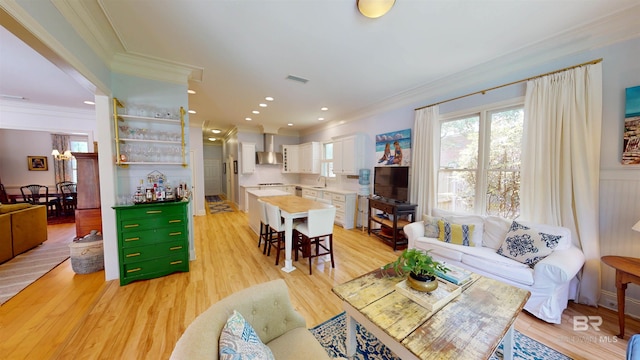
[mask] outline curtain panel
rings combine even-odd
[[[58,160],[54,158],[53,160],[55,179],[55,183],[57,184],[64,181],[72,181],[72,167],[71,160]],[[56,149],[62,154],[66,150],[70,150],[70,136],[57,134],[52,134],[52,150]],[[56,189],[57,192],[60,189]]]
[[[521,215],[523,219],[566,227],[571,230],[573,242],[585,253],[586,262],[580,275],[580,283],[576,299],[580,304],[597,305],[601,285],[599,231],[599,172],[602,117],[602,74],[601,63],[577,68],[528,81],[526,87],[524,136],[523,141],[521,179]]]
[[[416,215],[416,221],[421,220],[423,214],[430,214],[432,209],[437,205],[437,181],[439,161],[440,138],[439,109],[437,105],[415,111],[414,124],[414,142],[412,150],[413,154],[413,159],[425,159],[420,161],[413,161],[411,168],[411,172],[410,199],[411,203],[417,204]]]

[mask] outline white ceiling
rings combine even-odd
[[[51,0],[58,6],[76,7],[76,14],[91,12],[96,22],[84,30],[71,20],[77,31],[97,31],[107,39],[101,44],[93,44],[99,52],[110,54],[123,53],[182,65],[199,70],[189,86],[198,93],[189,97],[189,107],[198,112],[189,118],[207,129],[217,128],[225,131],[235,126],[263,126],[301,131],[336,121],[354,119],[389,105],[407,103],[410,95],[431,93],[453,76],[490,64],[501,63],[500,74],[482,74],[498,77],[530,65],[528,61],[543,62],[610,42],[640,35],[636,19],[632,30],[620,28],[620,18],[630,13],[640,14],[640,2],[636,0],[447,0],[399,0],[387,15],[371,20],[359,14],[354,1],[306,0],[214,0],[210,1],[176,0],[87,0],[82,2]],[[37,103],[86,108],[82,101],[91,95],[56,67],[44,61],[5,31],[0,31],[0,94],[19,95]],[[310,80],[305,84],[285,79],[289,74]],[[276,99],[266,108],[258,108],[267,95]],[[611,40],[599,35],[605,29]],[[259,115],[250,114],[252,110],[261,110]],[[320,110],[324,105],[330,109],[325,112]]]

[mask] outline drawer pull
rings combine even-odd
[[[169,223],[179,223],[183,221],[180,219],[176,219],[178,220],[170,220]]]
[[[176,247],[171,247],[170,250],[179,250],[183,248],[182,246],[174,246]]]
[[[181,232],[173,232],[168,234],[170,235],[168,236],[175,236],[180,235],[183,233]]]
[[[134,257],[139,256],[142,254],[139,252],[137,253],[135,253],[127,254],[126,257]]]
[[[130,225],[125,225],[124,228],[132,228],[140,226],[139,224],[128,224]]]
[[[135,268],[133,269],[127,270],[127,273],[131,273],[140,271],[143,269],[141,268]]]
[[[149,210],[145,212],[148,214],[155,214],[162,213],[162,210]]]
[[[173,261],[169,263],[172,265],[180,264],[183,262],[180,260],[178,261]]]
[[[139,237],[135,237],[133,238],[127,238],[126,237],[125,242],[132,241],[137,241],[141,239]]]

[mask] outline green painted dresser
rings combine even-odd
[[[176,272],[189,272],[188,217],[187,202],[161,203],[145,204],[122,206],[115,206],[118,235],[118,245],[120,269],[120,285],[126,285],[133,281],[160,277]]]

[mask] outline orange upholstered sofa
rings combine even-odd
[[[47,213],[46,206],[42,205],[18,204],[0,204],[0,263],[4,262],[39,245],[47,240]]]

